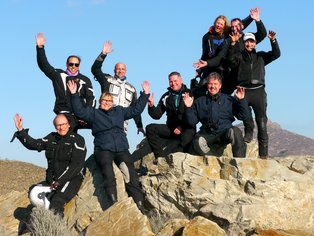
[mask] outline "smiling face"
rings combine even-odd
[[[115,66],[114,71],[116,77],[120,79],[123,79],[121,78],[125,77],[126,73],[126,66],[125,64],[120,62],[121,63],[117,63]]]
[[[215,26],[215,31],[219,34],[223,34],[225,26],[225,22],[222,18],[218,18],[215,23],[214,28]]]
[[[177,92],[178,91],[181,89],[183,83],[182,80],[181,76],[180,76],[177,74],[172,74],[174,75],[170,75],[169,78],[169,85],[172,90]]]
[[[248,52],[252,52],[253,50],[254,48],[255,50],[256,45],[256,41],[252,39],[249,39],[244,42],[245,48]]]
[[[67,63],[66,65],[68,70],[73,74],[77,73],[79,70],[80,64],[80,60],[79,58],[75,56],[72,56],[68,58]]]
[[[231,21],[231,28],[232,32],[237,33],[241,33],[243,29],[244,26],[243,25],[239,19],[235,19]]]
[[[111,107],[112,109],[113,103],[113,98],[111,94],[106,92],[104,93],[103,93],[99,100],[99,108],[103,110],[108,111]]]
[[[220,92],[220,90],[222,86],[221,78],[219,74],[215,72],[214,72],[210,74],[208,78],[207,85],[208,90],[211,95],[215,95]]]
[[[59,135],[61,136],[65,136],[68,132],[70,128],[70,127],[69,123],[67,119],[63,114],[60,114],[56,116],[53,122],[56,130]]]

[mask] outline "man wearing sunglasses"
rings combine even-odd
[[[78,118],[73,115],[70,98],[71,98],[70,94],[67,88],[66,83],[70,80],[74,80],[77,84],[80,97],[85,104],[90,107],[95,107],[96,101],[92,84],[89,78],[81,74],[79,71],[81,59],[77,55],[72,55],[67,58],[66,65],[66,70],[57,69],[50,65],[47,59],[44,47],[46,40],[43,33],[38,33],[36,37],[37,61],[38,65],[41,70],[52,82],[56,99],[55,101],[54,110],[55,114],[65,114],[72,128],[76,132],[80,128],[86,128],[87,124]]]
[[[112,45],[111,41],[106,41],[103,46],[102,52],[100,54],[96,59],[91,69],[92,73],[97,81],[98,81],[101,87],[101,93],[107,92],[111,93],[113,97],[113,101],[114,105],[119,105],[123,107],[127,107],[135,103],[137,99],[137,95],[135,87],[129,83],[126,79],[126,65],[121,62],[116,63],[114,70],[114,76],[102,72],[101,68],[104,61],[107,55],[113,51],[111,47]],[[141,132],[145,134],[143,127],[141,116],[140,115],[136,117],[135,116],[134,120],[138,129],[138,133]],[[124,126],[125,131],[127,134],[127,129],[128,125],[127,121],[125,121]]]

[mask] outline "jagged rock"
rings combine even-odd
[[[78,235],[81,233],[86,231],[86,235],[101,235],[105,231],[107,235],[125,235],[127,234],[117,234],[129,230],[128,235],[153,235],[150,229],[147,217],[141,214],[133,200],[126,195],[123,177],[119,169],[114,164],[114,170],[117,182],[118,202],[109,208],[109,201],[105,193],[103,185],[103,178],[99,169],[92,155],[86,162],[87,172],[81,188],[77,196],[68,203],[65,209],[65,214],[68,219],[68,223],[72,230],[74,235]]]
[[[156,235],[157,236],[174,235],[182,235],[183,230],[184,228],[190,221],[186,219],[171,219],[166,222],[166,223],[162,228]]]
[[[2,196],[0,196],[0,223],[1,231],[5,234],[2,234],[6,236],[11,235],[17,235],[19,227],[22,224],[20,223],[26,220],[25,216],[29,210],[27,207],[29,204],[29,202],[26,191],[21,192],[13,191],[12,192]]]
[[[117,181],[118,195],[119,202],[110,207],[103,186],[102,175],[92,156],[86,162],[87,172],[81,188],[77,196],[65,206],[65,215],[73,236],[78,235],[102,235],[105,231],[107,235],[154,235],[152,231],[158,232],[156,236],[190,236],[206,234],[212,226],[216,230],[214,235],[296,235],[301,236],[314,235],[314,156],[291,156],[283,158],[273,158],[266,160],[256,158],[257,142],[251,142],[247,151],[251,153],[248,158],[232,158],[229,145],[223,151],[223,156],[196,156],[184,153],[173,153],[163,158],[158,159],[158,165],[151,164],[154,157],[149,149],[138,151],[146,154],[136,162],[136,167],[145,166],[149,173],[140,177],[145,196],[145,206],[147,211],[163,219],[169,219],[166,224],[157,231],[153,229],[147,217],[141,214],[132,199],[128,197],[125,191],[123,177],[118,168],[114,166]],[[5,232],[4,235],[17,235],[19,226],[30,209],[27,194],[24,190],[0,196],[0,233]],[[142,145],[143,149],[148,146]]]
[[[206,219],[206,218],[199,216],[197,216],[186,225],[183,231],[182,236],[193,236],[191,235],[204,236],[212,235],[219,236],[226,236],[226,234],[216,223]]]
[[[120,235],[143,236],[154,236],[149,223],[147,217],[141,214],[136,205],[131,198],[128,198],[118,202],[112,207],[103,212],[96,220],[89,225],[86,231],[86,236],[109,235]]]
[[[157,167],[152,165],[148,155],[142,163],[147,166],[149,171],[147,176],[142,176],[141,180],[148,204],[161,215],[171,217],[171,215],[184,215],[186,219],[199,215],[217,223],[229,235],[244,235],[248,232],[252,232],[256,229],[265,230],[280,230],[290,232],[301,232],[305,235],[314,233],[314,170],[313,157],[300,157],[278,158],[266,160],[254,158],[239,158],[207,156],[203,157],[180,153],[170,154],[167,161],[161,162]],[[294,168],[290,166],[299,166]]]

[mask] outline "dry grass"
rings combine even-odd
[[[45,180],[45,169],[41,167],[28,163],[18,161],[0,160],[0,195],[6,194],[14,190],[17,191],[28,191],[29,187],[34,184]]]

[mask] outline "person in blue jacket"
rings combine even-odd
[[[232,125],[235,120],[234,116],[241,120],[246,118],[251,114],[247,103],[244,97],[244,88],[238,87],[234,97],[220,92],[222,85],[222,78],[216,71],[209,74],[207,81],[207,86],[208,90],[206,95],[194,100],[188,93],[183,97],[186,108],[185,113],[185,119],[189,125],[194,126],[200,121],[202,125],[199,131],[195,136],[192,142],[193,151],[200,155],[208,155],[213,144],[224,145],[231,143],[233,155],[235,157],[245,157],[246,153],[246,145],[243,138],[241,130],[237,127]]]
[[[114,162],[120,169],[123,169],[123,174],[127,193],[133,198],[139,209],[143,212],[143,194],[139,185],[139,181],[137,173],[134,167],[134,163],[129,152],[129,146],[126,134],[124,130],[124,121],[136,117],[142,113],[147,103],[149,97],[150,87],[148,82],[144,81],[142,85],[143,91],[137,101],[132,105],[128,107],[117,106],[113,106],[113,95],[107,92],[102,94],[99,100],[99,109],[84,106],[78,95],[76,83],[70,80],[67,85],[72,95],[71,99],[73,110],[75,115],[80,117],[90,125],[91,127],[94,138],[94,152],[95,158],[101,169],[104,179],[104,184],[106,192],[113,205],[117,200],[117,195],[116,182],[112,163]]]

